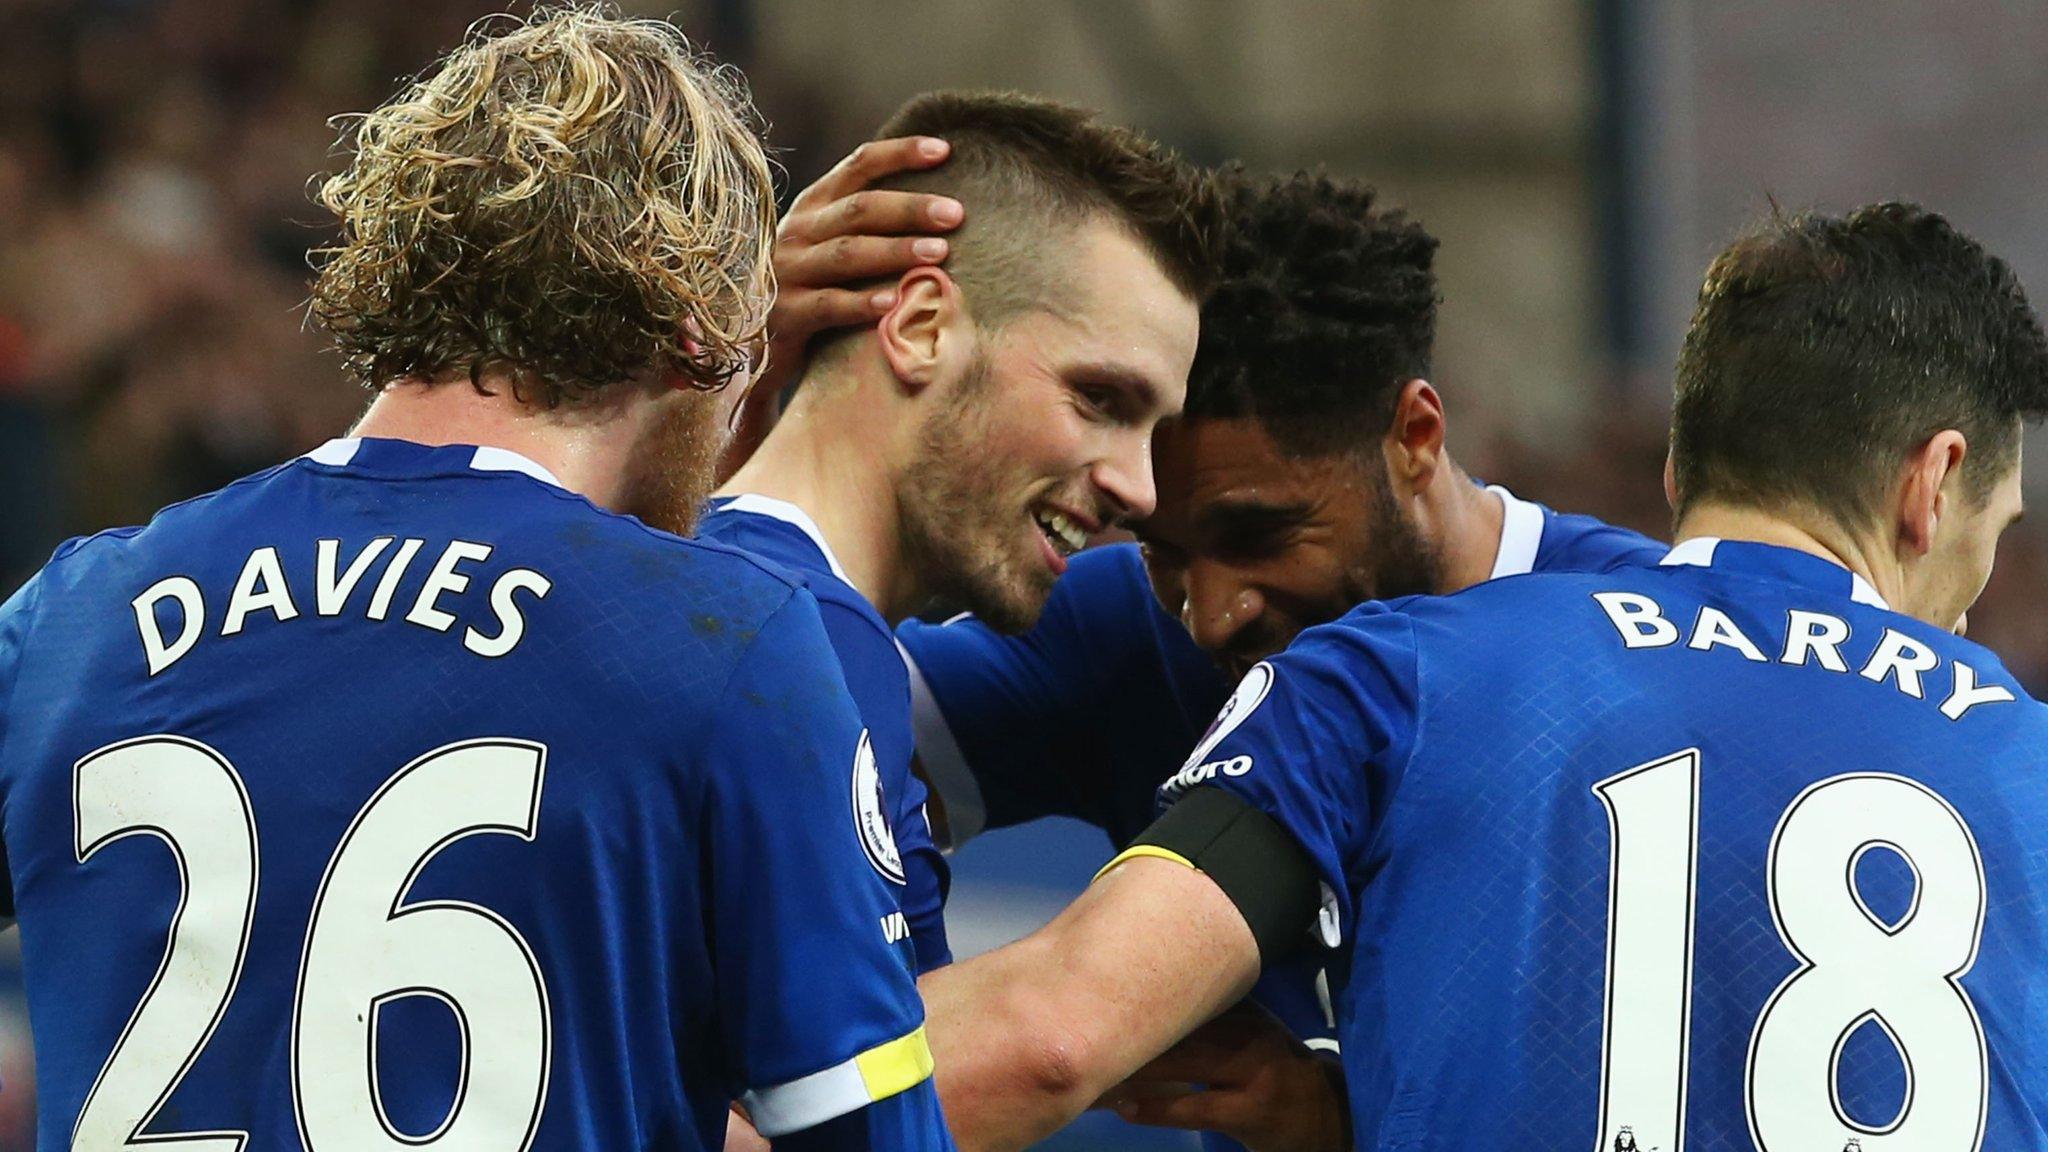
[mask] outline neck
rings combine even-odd
[[[1674,530],[1675,544],[1694,538],[1707,537],[1768,544],[1797,550],[1828,560],[1864,578],[1890,605],[1899,606],[1907,602],[1903,570],[1894,557],[1879,554],[1839,526],[1817,518],[1809,523],[1746,506],[1704,502],[1686,511]]]
[[[798,506],[812,519],[853,586],[893,625],[910,616],[924,596],[902,554],[892,450],[895,433],[893,407],[872,397],[861,379],[812,379],[799,388],[794,400],[757,451],[718,491],[717,495],[759,494]]]
[[[464,377],[441,381],[399,380],[380,392],[351,431],[352,435],[404,440],[429,445],[471,444],[508,450],[528,458],[553,474],[565,487],[606,508],[616,510],[626,490],[632,449],[651,426],[654,405],[635,402],[640,390],[622,387],[599,399],[552,409],[518,400],[509,376],[487,372],[481,380],[489,395],[480,392]]]
[[[1422,494],[1425,532],[1433,530],[1436,539],[1442,542],[1442,586],[1435,590],[1439,594],[1448,594],[1489,580],[1498,556],[1506,509],[1501,498],[1474,483],[1445,453],[1441,473]]]

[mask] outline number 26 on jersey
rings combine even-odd
[[[549,998],[532,950],[512,925],[487,908],[458,901],[405,902],[415,879],[435,855],[460,839],[479,834],[510,834],[531,841],[537,830],[546,749],[531,742],[491,739],[451,744],[420,757],[388,779],[359,810],[328,861],[305,932],[292,1019],[292,1095],[298,1128],[308,1149],[417,1150],[427,1148],[520,1152],[532,1143],[546,1091],[550,1051]],[[145,834],[165,842],[177,862],[183,886],[161,963],[81,1108],[71,1147],[173,1149],[177,1152],[241,1152],[250,1137],[242,1131],[145,1132],[219,1025],[242,975],[261,878],[256,818],[239,772],[212,747],[177,736],[153,736],[109,745],[80,760],[74,771],[75,849],[81,865],[115,840]],[[457,1102],[434,1133],[402,1134],[386,1115],[373,1070],[380,1007],[392,998],[427,995],[449,1004],[462,1022],[464,1085]]]

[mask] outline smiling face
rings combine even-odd
[[[920,428],[918,449],[897,491],[905,555],[924,586],[942,601],[970,609],[999,630],[1019,631],[1032,625],[1069,557],[1094,532],[1126,518],[1147,517],[1156,503],[1150,444],[1157,423],[1180,409],[1197,339],[1198,305],[1169,280],[1146,250],[1124,230],[1102,221],[1079,229],[1065,244],[1057,299],[1014,315],[992,331],[982,328],[963,334],[973,348],[946,380],[934,381],[933,411]]]
[[[1442,584],[1440,552],[1394,499],[1384,457],[1378,450],[1297,457],[1286,453],[1254,418],[1205,418],[1178,421],[1161,428],[1154,450],[1160,491],[1155,515],[1136,525],[1155,590],[1162,604],[1233,679],[1286,646],[1300,630],[1336,619],[1365,600],[1434,591]]]

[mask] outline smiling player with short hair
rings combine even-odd
[[[1987,580],[1998,536],[2019,514],[2020,430],[2048,413],[2048,339],[2009,268],[1932,212],[1890,202],[1848,213],[1777,219],[1728,248],[1710,268],[1678,368],[1669,487],[1679,543],[1659,562],[1487,582],[1453,596],[1368,604],[1253,667],[1163,798],[1173,805],[1068,911],[1039,934],[926,981],[933,1018],[974,1003],[984,1030],[1037,1027],[1007,1096],[978,1106],[1012,1117],[1007,1148],[1059,1123],[1249,988],[1260,968],[1312,947],[1333,957],[1355,1146],[1610,1146],[1624,1128],[1643,1147],[1838,1148],[1853,1140],[1917,1148],[2042,1147],[2048,1096],[2034,995],[2047,953],[2047,715],[1991,653],[1949,631]]]
[[[877,149],[897,138],[943,138],[951,148],[942,166],[881,178],[855,202],[877,211],[936,196],[966,207],[944,267],[917,263],[882,288],[891,306],[871,323],[826,336],[812,352],[786,414],[710,505],[700,533],[802,572],[814,591],[871,735],[880,767],[875,849],[902,859],[892,866],[922,970],[949,960],[941,917],[947,870],[926,824],[923,783],[911,771],[911,684],[891,626],[936,603],[969,609],[1001,628],[1028,628],[1086,534],[1154,508],[1149,439],[1156,424],[1180,407],[1209,268],[1215,204],[1203,175],[1157,144],[1068,105],[1011,93],[936,93],[916,97],[880,128]]]

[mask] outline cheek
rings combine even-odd
[[[1074,411],[1071,405],[1062,402],[1041,407],[1029,413],[1018,412],[1018,419],[1008,420],[1004,446],[1022,470],[1035,477],[1058,478],[1085,470],[1100,453],[1102,433]]]
[[[1268,589],[1270,597],[1289,604],[1299,613],[1322,615],[1327,605],[1345,600],[1350,580],[1346,567],[1329,549],[1311,545],[1299,545],[1287,549],[1260,564],[1248,573],[1255,581]]]

